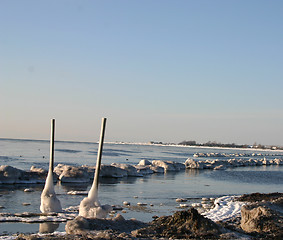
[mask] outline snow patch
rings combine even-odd
[[[219,198],[215,199],[214,203],[215,207],[209,211],[202,214],[204,216],[210,219],[215,222],[218,221],[224,221],[240,215],[241,209],[241,207],[246,204],[243,202],[239,202],[234,200],[236,196],[224,196]]]

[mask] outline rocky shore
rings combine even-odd
[[[201,170],[205,169],[220,170],[231,168],[254,166],[275,165],[283,165],[283,160],[280,158],[268,159],[264,158],[271,155],[258,155],[253,154],[249,155],[245,154],[231,155],[225,155],[226,159],[223,159],[224,154],[211,153],[209,154],[195,154],[195,158],[189,158],[183,163],[168,161],[155,160],[151,161],[145,160],[141,160],[137,165],[112,163],[111,165],[101,165],[100,177],[111,178],[136,177],[142,177],[153,173],[162,174],[168,172],[174,172],[183,171],[186,169],[197,169]],[[47,171],[41,168],[37,168],[33,166],[27,171],[22,170],[6,165],[0,165],[0,184],[26,184],[24,183],[40,184],[44,183],[47,175]],[[62,183],[90,183],[93,179],[95,170],[95,166],[88,166],[84,165],[80,166],[73,166],[69,165],[59,164],[54,169],[54,179],[59,181]],[[211,157],[211,156],[221,158],[219,159],[201,159],[204,157]],[[259,159],[251,158],[247,159],[247,157],[263,157]],[[228,157],[235,157],[233,158],[226,158]]]
[[[67,222],[66,227],[66,234],[62,235],[55,234],[43,235],[20,235],[15,239],[21,239],[25,240],[32,239],[71,239],[279,239],[283,239],[283,193],[274,193],[266,194],[255,193],[242,196],[234,200],[245,202],[245,204],[241,209],[241,216],[224,221],[214,222],[198,213],[196,209],[192,208],[174,213],[172,216],[164,216],[157,218],[149,223],[144,223],[134,219],[126,220],[118,213],[116,217],[109,219],[89,219],[79,216],[74,219]]]

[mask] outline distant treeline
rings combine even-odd
[[[209,141],[205,143],[198,143],[195,141],[188,141],[186,140],[179,143],[178,144],[178,145],[195,146],[202,146],[213,147],[217,147],[236,148],[251,148],[264,149],[268,149],[277,150],[275,149],[283,150],[283,147],[275,146],[266,146],[261,144],[257,144],[255,143],[252,145],[243,144],[227,143],[221,143],[214,141]]]

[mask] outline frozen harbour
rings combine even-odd
[[[201,206],[200,211],[209,211],[213,204],[202,203],[202,198],[217,198],[225,196],[229,197],[246,193],[257,192],[282,192],[282,173],[283,167],[277,159],[282,159],[282,152],[270,151],[259,151],[228,149],[208,149],[162,146],[105,144],[105,153],[102,160],[103,165],[101,172],[102,176],[99,189],[99,199],[102,203],[111,205],[115,209],[110,215],[122,214],[126,219],[135,218],[139,220],[149,222],[153,216],[169,215],[178,210],[192,206]],[[56,143],[55,156],[57,166],[55,172],[58,178],[54,186],[56,194],[62,205],[63,211],[55,216],[40,216],[40,195],[43,189],[48,167],[48,160],[49,141],[0,140],[0,164],[10,166],[19,170],[11,169],[14,177],[10,179],[10,184],[0,184],[0,212],[1,221],[0,234],[12,234],[17,232],[32,233],[39,232],[41,224],[48,221],[57,223],[55,231],[64,232],[65,221],[78,215],[79,204],[88,192],[94,175],[97,144],[87,143],[61,142]],[[227,199],[221,202],[223,209],[216,211],[226,217],[240,208],[235,204]],[[189,157],[190,164],[210,164],[210,167],[196,168],[184,163]],[[230,166],[232,162],[238,162],[240,166]],[[176,202],[177,198],[184,199],[184,202]],[[225,167],[213,170],[221,165]],[[219,153],[227,155],[219,157]],[[131,205],[123,205],[124,201]],[[201,157],[200,152],[206,155]],[[139,202],[146,205],[138,205]],[[197,152],[199,156],[194,156]]]

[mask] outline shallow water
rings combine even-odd
[[[161,216],[170,214],[177,210],[179,205],[174,199],[179,198],[188,198],[188,204],[201,201],[201,197],[217,197],[225,195],[237,195],[255,192],[283,192],[283,165],[279,166],[259,166],[228,169],[224,171],[188,169],[184,171],[161,174],[154,174],[139,178],[132,177],[117,179],[107,178],[101,179],[99,187],[99,197],[101,204],[122,205],[123,201],[129,201],[132,207],[123,209],[127,212],[121,214],[127,219],[134,217],[142,221],[151,221],[153,215]],[[183,163],[189,157],[193,158],[194,153],[224,153],[228,154],[241,153],[261,153],[266,156],[241,157],[237,158],[261,158],[274,159],[274,154],[283,159],[283,152],[265,151],[200,148],[142,145],[116,144],[105,144],[102,161],[103,164],[122,163],[137,164],[141,159],[154,160],[169,160]],[[48,169],[49,155],[49,141],[32,141],[0,139],[0,165],[10,165],[27,171],[32,165]],[[39,213],[40,195],[44,186],[39,184],[19,184],[15,185],[0,185],[0,205],[5,209],[0,209],[0,213],[17,213],[28,212]],[[95,165],[98,145],[94,143],[60,142],[55,142],[55,166],[59,163],[75,165]],[[68,191],[89,191],[91,184],[66,184],[56,183],[55,190],[64,209],[73,206],[78,206],[80,202],[85,196],[79,195],[67,195]],[[0,223],[0,235],[21,232],[29,233],[39,231],[39,223],[28,224],[18,223]],[[65,223],[60,223],[56,231],[64,231]],[[137,202],[148,203],[146,207],[137,207]],[[34,192],[25,193],[24,188],[32,188]],[[30,203],[26,207],[21,203]],[[212,157],[198,159],[207,159]]]

